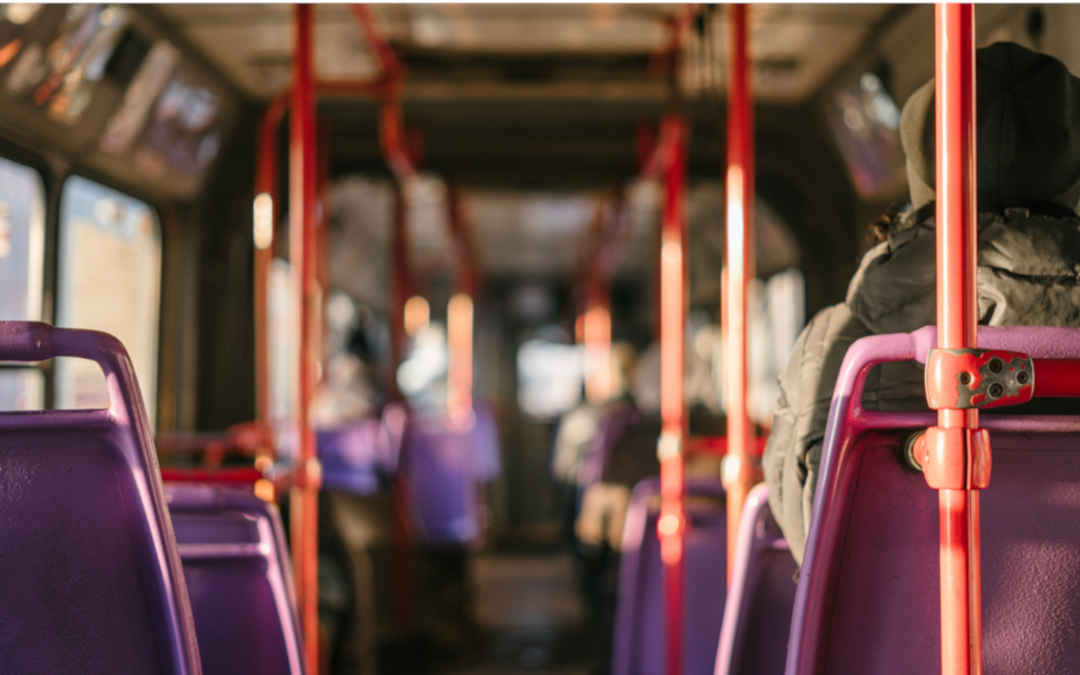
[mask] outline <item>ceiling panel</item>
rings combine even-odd
[[[372,5],[381,29],[409,65],[412,54],[424,62],[409,70],[405,96],[445,98],[476,97],[498,98],[608,96],[616,97],[663,98],[666,92],[663,86],[631,87],[632,83],[650,80],[643,65],[667,44],[671,21],[683,11],[682,5],[532,4],[427,4],[393,5]],[[890,7],[886,5],[755,5],[751,14],[756,95],[764,101],[798,101],[811,94],[834,68],[848,59]],[[178,4],[162,6],[163,11],[241,87],[256,97],[269,98],[288,84],[291,49],[291,5],[250,5]],[[323,77],[366,78],[377,68],[347,5],[316,5],[316,66]],[[706,84],[721,92],[726,29],[725,12],[717,11],[699,25],[709,30],[703,35],[694,28],[688,33],[682,81],[692,94]],[[465,67],[465,79],[446,87],[447,69]],[[536,78],[537,60],[564,64]],[[612,54],[630,58],[622,69],[611,64]],[[523,61],[531,64],[524,83],[519,73]],[[480,67],[494,57],[503,67]],[[590,64],[607,68],[599,77]]]

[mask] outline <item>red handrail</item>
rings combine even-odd
[[[972,349],[976,347],[977,301],[975,281],[976,255],[976,136],[974,8],[971,4],[939,4],[935,11],[936,49],[935,53],[937,232],[937,305],[938,347],[942,349]],[[937,426],[927,432],[943,437],[943,464],[960,467],[961,471],[942,474],[962,476],[961,481],[931,483],[939,492],[940,525],[941,661],[943,675],[972,675],[981,673],[980,507],[978,490],[989,481],[989,443],[984,431],[980,434],[977,409],[939,409]],[[976,466],[975,458],[985,452],[979,459],[987,463]]]
[[[728,531],[727,561],[734,561],[742,508],[755,476],[755,458],[752,452],[753,436],[747,410],[747,285],[754,276],[753,226],[754,198],[753,117],[748,47],[748,9],[745,4],[731,5],[731,45],[727,96],[726,247],[726,280],[724,297],[723,332],[727,339],[725,373],[728,449],[724,470]],[[729,563],[727,576],[730,585],[732,568]]]
[[[299,297],[299,387],[297,400],[298,450],[298,468],[304,480],[292,490],[290,524],[303,632],[305,640],[305,657],[307,673],[316,673],[319,665],[318,608],[318,538],[318,461],[315,454],[315,440],[310,417],[310,408],[314,393],[313,330],[316,295],[316,171],[315,104],[313,66],[313,26],[311,5],[302,4],[295,6],[295,26],[290,114],[290,252],[296,263]]]

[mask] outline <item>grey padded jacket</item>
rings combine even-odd
[[[772,510],[789,541],[796,560],[801,564],[808,532],[832,390],[847,348],[857,339],[874,334],[912,331],[935,322],[935,238],[932,205],[908,216],[887,239],[867,252],[850,284],[845,301],[820,311],[803,331],[780,378],[780,394],[763,463]],[[980,214],[977,281],[981,325],[1029,325],[1080,326],[1080,218],[1070,214],[1044,214],[1018,208]],[[863,402],[868,408],[886,410],[925,410],[921,367],[916,364],[891,364],[874,369],[867,381]]]

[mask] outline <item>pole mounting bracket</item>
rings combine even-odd
[[[963,349],[939,349],[931,350],[926,361],[925,378],[927,402],[930,408],[934,410],[988,408],[1024,404],[1033,398],[1035,387],[1034,366],[1031,358],[1025,353],[1003,350]]]

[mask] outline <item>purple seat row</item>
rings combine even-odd
[[[108,409],[0,413],[0,617],[0,672],[27,674],[80,673],[166,673],[184,675],[248,672],[302,674],[296,609],[283,533],[275,509],[252,496],[195,486],[163,488],[139,388],[128,356],[118,341],[102,333],[54,328],[40,323],[0,322],[0,361],[39,361],[62,356],[95,360],[104,373],[109,395]]]
[[[318,452],[323,465],[324,484],[326,488],[359,494],[370,494],[379,490],[379,475],[389,475],[401,469],[406,476],[413,516],[419,535],[427,542],[437,544],[460,544],[472,541],[479,535],[480,527],[475,488],[476,484],[491,480],[498,474],[500,465],[498,435],[493,412],[487,405],[477,404],[469,429],[453,429],[442,419],[429,419],[408,415],[399,406],[387,406],[382,419],[370,418],[337,428],[321,430],[317,433]]]
[[[749,673],[799,675],[862,673],[881,675],[940,672],[937,498],[923,478],[897,461],[904,443],[914,433],[935,423],[933,414],[876,412],[862,408],[860,395],[869,369],[887,361],[924,360],[936,337],[933,327],[907,334],[875,336],[858,341],[849,350],[835,389],[805,562],[792,598],[794,564],[768,510],[765,488],[753,491],[742,521],[733,582],[716,653],[715,674]],[[1080,673],[1080,474],[1080,415],[1006,414],[983,414],[982,425],[991,430],[994,464],[991,487],[982,493],[983,668],[987,674]],[[662,672],[662,639],[659,554],[655,550],[655,480],[636,489],[627,523],[614,661],[616,674]],[[712,639],[714,622],[700,606],[724,603],[723,578],[700,568],[695,558],[704,550],[715,568],[723,570],[723,525],[705,522],[691,528],[687,548],[687,644],[684,659],[688,675],[707,670],[694,651]],[[1080,330],[1063,328],[980,328],[979,347],[1023,351],[1036,358],[1080,358]]]
[[[664,675],[664,619],[662,589],[662,565],[656,527],[659,513],[660,482],[657,478],[649,478],[640,482],[634,489],[626,519],[620,564],[612,671],[613,675]],[[683,652],[684,672],[688,675],[712,673],[723,614],[726,583],[726,514],[723,489],[718,480],[688,479],[686,485],[688,527],[684,550],[685,572],[685,636]]]
[[[276,507],[245,491],[214,486],[185,484],[166,486],[165,490],[193,610],[203,668],[206,675],[248,672],[264,675],[302,675],[302,648],[296,596],[283,529]]]
[[[201,670],[194,621],[142,400],[130,361],[121,344],[111,336],[96,332],[59,329],[40,323],[0,322],[0,361],[39,361],[57,357],[76,357],[95,360],[105,374],[110,406],[102,410],[0,413],[0,661],[0,672],[27,674],[82,673],[95,674],[134,673],[200,674]]]

